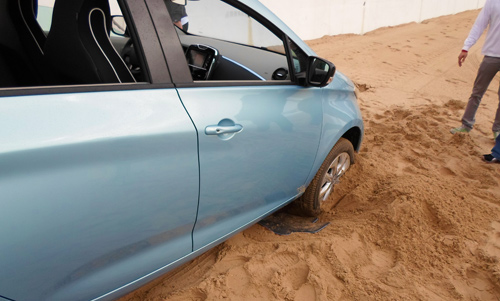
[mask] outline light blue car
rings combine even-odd
[[[284,24],[257,0],[206,0],[196,1],[144,0],[60,0],[38,7],[36,0],[0,0],[0,300],[105,300],[117,298],[195,257],[292,202],[303,215],[320,215],[322,202],[327,201],[334,185],[354,161],[354,153],[359,150],[363,135],[363,124],[353,83],[326,60],[316,57],[314,52]]]

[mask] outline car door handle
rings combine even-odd
[[[234,133],[238,133],[242,131],[243,127],[243,126],[239,124],[235,124],[230,126],[218,125],[207,126],[205,129],[205,134],[208,135],[217,135]]]

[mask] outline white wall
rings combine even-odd
[[[346,34],[350,33],[363,34],[381,27],[392,26],[413,22],[417,22],[445,15],[455,14],[460,12],[482,8],[486,0],[259,0],[272,11],[303,39],[313,39],[328,35]]]

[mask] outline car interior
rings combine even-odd
[[[22,1],[0,0],[0,70],[0,87],[12,87],[38,85],[46,83],[44,75],[45,71],[42,64],[43,53],[43,46],[47,38],[36,20],[36,11],[37,5],[36,0],[30,1]]]
[[[108,2],[95,0],[55,0],[49,29],[44,31],[37,20],[38,0],[0,0],[0,87],[16,87],[58,85],[79,85],[109,83],[132,83],[145,81],[133,42],[125,30],[122,34],[111,34],[113,19]],[[178,35],[186,56],[187,63],[194,81],[207,80],[232,81],[237,80],[253,81],[290,80],[287,61],[282,44],[274,47],[259,47],[231,41],[189,33],[176,28]]]
[[[51,29],[48,34],[44,49],[46,63],[51,66],[57,80],[61,80],[63,84],[93,83],[123,83],[136,82],[130,71],[112,44],[108,34],[111,26],[111,18],[109,5],[106,1],[86,0],[71,1],[56,1],[54,6]],[[76,20],[75,15],[79,16]]]
[[[88,84],[107,83],[134,83],[136,80],[118,52],[113,45],[110,38],[111,18],[109,5],[106,1],[86,0],[56,1],[54,5],[50,31],[44,32],[37,21],[37,0],[0,0],[0,67],[2,71],[0,77],[0,87],[14,87],[52,85]],[[76,14],[80,18],[73,18]]]
[[[234,80],[255,81],[286,80],[290,80],[286,57],[284,54],[267,49],[205,37],[187,33],[177,28],[178,35],[185,53],[186,57],[193,79],[194,80],[214,80],[227,81]]]

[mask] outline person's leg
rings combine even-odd
[[[499,101],[498,106],[497,108],[495,117],[492,129],[493,132],[500,132],[500,85],[499,87],[498,93]]]
[[[483,96],[492,80],[496,74],[499,70],[500,59],[485,56],[482,62],[478,71],[477,76],[475,80],[473,90],[462,118],[462,122],[463,126],[469,129],[473,128],[475,121],[475,116],[480,103]]]
[[[492,156],[499,160],[500,160],[500,137],[499,135],[496,139],[496,143],[491,152]]]

